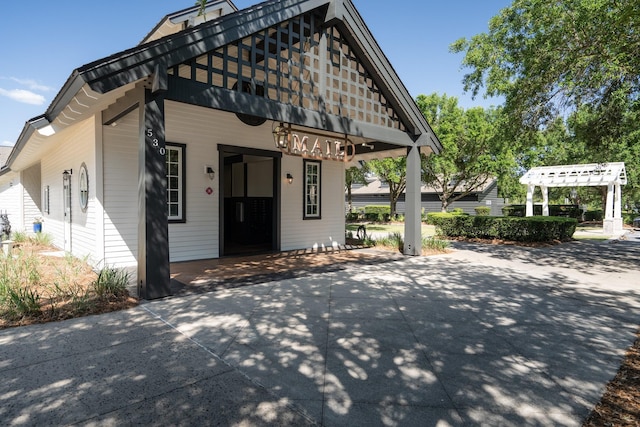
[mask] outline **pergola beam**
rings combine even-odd
[[[611,163],[553,166],[532,168],[520,178],[520,183],[527,185],[526,216],[533,216],[533,196],[536,185],[541,187],[543,202],[543,216],[549,216],[548,193],[548,187],[568,187],[607,186],[607,195],[603,227],[606,234],[614,234],[622,231],[621,198],[621,186],[627,183],[625,164],[621,162]]]

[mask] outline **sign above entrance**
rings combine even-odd
[[[285,154],[302,157],[329,160],[343,162],[350,162],[355,155],[355,146],[346,136],[337,138],[327,135],[305,130],[296,130],[292,129],[291,124],[285,125],[281,123],[273,129],[273,135],[276,147]]]

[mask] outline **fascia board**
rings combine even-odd
[[[105,93],[118,87],[147,77],[154,72],[155,63],[161,58],[168,67],[175,65],[248,36],[261,29],[266,28],[300,15],[327,5],[330,0],[286,0],[265,3],[202,24],[173,35],[119,53],[83,66],[78,70],[93,90],[99,93]]]

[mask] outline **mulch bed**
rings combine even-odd
[[[583,427],[636,426],[640,426],[640,330],[635,342],[628,350],[624,360],[615,378],[609,382],[602,398],[584,422]]]

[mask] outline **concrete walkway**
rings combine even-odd
[[[579,426],[615,374],[627,347],[633,342],[640,319],[640,239],[633,238],[611,242],[576,242],[545,248],[460,244],[452,254],[391,261],[374,265],[348,264],[343,270],[221,291],[149,302],[131,310],[55,323],[0,331],[0,425],[210,425],[441,426],[476,425],[499,426]]]

